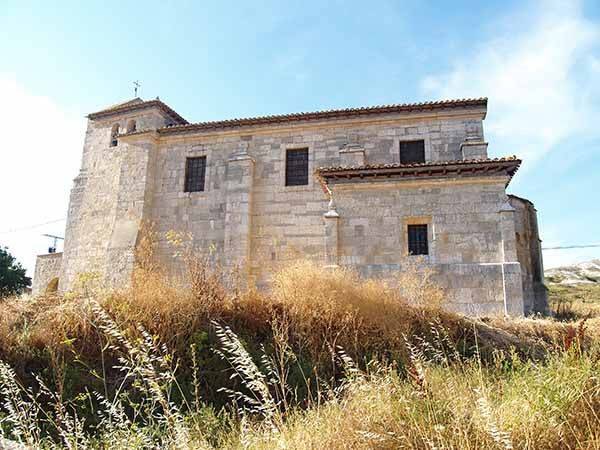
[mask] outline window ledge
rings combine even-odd
[[[306,185],[284,186],[284,190],[289,192],[293,192],[298,191],[296,192],[305,191],[312,191],[313,187],[309,184]]]

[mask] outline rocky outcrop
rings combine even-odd
[[[579,263],[574,265],[555,268],[550,269],[545,272],[545,277],[550,283],[565,284],[600,283],[600,259],[596,259],[591,261]]]

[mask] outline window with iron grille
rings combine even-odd
[[[408,225],[408,253],[412,255],[428,255],[428,227],[425,223],[424,225]]]
[[[416,141],[408,141],[400,142],[400,161],[402,164],[423,163],[425,162],[425,153],[424,140],[418,140]]]
[[[206,164],[206,156],[200,157],[186,158],[185,185],[184,192],[195,192],[204,191]]]
[[[286,169],[285,182],[286,186],[308,185],[308,148],[302,149],[289,149],[286,153]]]

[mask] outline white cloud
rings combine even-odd
[[[489,96],[488,116],[485,123],[486,137],[490,144],[490,156],[517,155],[524,159],[523,170],[527,171],[548,153],[554,151],[564,151],[564,143],[568,139],[583,139],[589,142],[600,140],[600,86],[598,82],[600,71],[600,26],[584,16],[582,4],[578,1],[551,0],[535,2],[489,27],[491,37],[482,41],[455,61],[449,73],[432,75],[422,80],[422,89],[429,97],[440,98],[475,97]],[[600,257],[600,248],[552,250],[544,251],[545,267],[554,267]],[[567,224],[562,216],[553,223],[548,217],[542,231],[545,246],[569,245],[564,240],[564,229],[579,230],[581,223]],[[568,153],[562,157],[563,161],[573,161],[589,149],[572,144]]]
[[[422,88],[429,96],[445,98],[489,96],[489,109],[486,127],[491,151],[496,155],[517,154],[524,159],[524,168],[532,167],[533,163],[566,138],[596,131],[600,115],[599,109],[600,89],[597,85],[598,60],[589,56],[591,51],[600,46],[600,27],[583,16],[581,3],[574,1],[546,1],[535,4],[528,13],[510,17],[495,26],[496,36],[484,42],[456,62],[450,73],[428,76],[422,83]]]
[[[62,110],[51,98],[30,92],[10,75],[0,74],[0,123],[3,131],[0,155],[0,246],[7,246],[32,276],[36,254],[44,253],[51,242],[40,234],[47,233],[63,235],[65,222],[61,222],[16,232],[5,232],[66,217],[70,187],[78,171],[83,140],[85,121],[82,114]]]

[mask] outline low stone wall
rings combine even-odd
[[[37,256],[32,288],[32,294],[37,295],[45,292],[51,280],[60,276],[61,265],[62,261],[62,253],[53,253],[42,255]]]

